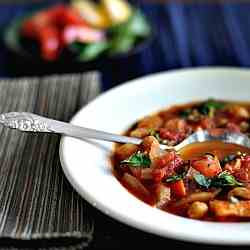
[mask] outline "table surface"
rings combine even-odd
[[[153,4],[149,1],[141,2],[137,1],[136,3],[146,14],[154,27],[155,33],[155,40],[151,47],[146,49],[137,57],[135,61],[126,65],[126,67],[121,67],[114,69],[105,64],[102,70],[103,76],[103,89],[105,90],[119,83],[139,76],[161,71],[186,67],[209,66],[215,65],[249,67],[250,65],[250,38],[249,33],[250,17],[249,13],[250,9],[250,4],[245,1],[236,4],[232,3],[224,4],[182,4],[178,3],[158,4]],[[105,216],[99,211],[92,209],[93,215],[96,222],[96,229],[93,243],[91,244],[90,249],[110,249],[140,247],[146,246],[152,248],[156,246],[179,249],[185,249],[191,247],[194,249],[200,249],[201,245],[181,242],[167,239],[145,233],[122,224],[110,218]],[[5,28],[11,19],[28,11],[34,7],[34,5],[26,4],[20,5],[0,4],[0,30]],[[7,72],[5,67],[6,57],[6,49],[0,40],[0,77],[10,77]],[[216,246],[207,246],[202,246],[203,249],[216,249]],[[220,247],[220,249],[227,249],[231,247]]]

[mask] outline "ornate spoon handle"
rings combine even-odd
[[[11,113],[0,114],[0,122],[1,124],[10,128],[15,129],[26,132],[39,132],[54,133],[61,134],[80,139],[86,139],[86,138],[102,140],[113,142],[139,144],[143,141],[138,138],[131,137],[113,134],[92,129],[86,128],[55,120],[40,116],[32,113],[22,112],[9,112]]]

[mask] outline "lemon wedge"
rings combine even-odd
[[[100,6],[96,4],[92,1],[86,0],[73,0],[71,3],[72,7],[73,7],[79,11],[86,22],[93,27],[102,29],[106,28],[110,26],[110,19]]]
[[[119,24],[120,23],[125,22],[128,20],[132,13],[132,10],[130,4],[124,0],[101,0],[101,7],[106,14],[107,17],[109,18],[111,25]]]

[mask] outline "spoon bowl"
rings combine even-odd
[[[213,141],[221,141],[227,143],[231,143],[236,144],[250,148],[250,140],[245,134],[234,132],[228,131],[224,131],[217,134],[211,133],[210,131],[206,130],[199,130],[193,133],[180,143],[172,148],[177,151],[178,151],[188,145],[194,143],[198,142]],[[168,149],[171,147],[166,147],[164,148]]]

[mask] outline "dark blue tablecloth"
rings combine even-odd
[[[250,37],[249,33],[250,19],[250,4],[245,3],[239,4],[230,3],[218,4],[182,4],[178,3],[158,4],[154,4],[137,0],[135,3],[145,12],[154,27],[155,33],[155,38],[152,46],[145,50],[139,55],[133,63],[129,63],[115,70],[107,65],[103,67],[104,87],[105,89],[117,83],[146,74],[171,69],[186,67],[193,67],[207,65],[230,65],[246,67],[250,66]],[[30,4],[16,5],[6,4],[0,6],[0,29],[4,29],[9,22],[15,17],[31,10],[30,9],[39,7],[39,4]],[[5,68],[6,54],[3,44],[1,44],[0,57],[0,76],[4,77],[8,76]]]

